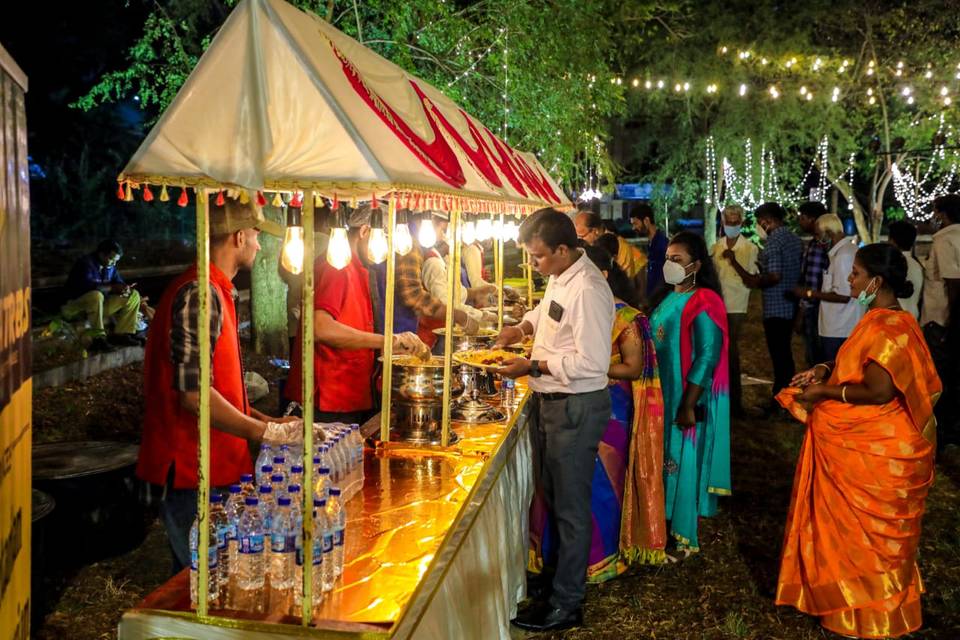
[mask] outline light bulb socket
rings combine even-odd
[[[347,224],[347,218],[344,209],[346,209],[342,206],[337,208],[335,212],[336,226],[346,228]]]
[[[371,215],[370,224],[371,228],[383,228],[383,213],[379,207],[371,210]]]
[[[298,207],[288,207],[286,219],[288,227],[298,227],[302,226],[302,209]]]

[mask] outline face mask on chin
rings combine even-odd
[[[867,286],[858,296],[857,303],[865,307],[869,307],[875,300],[879,289],[879,284],[873,293],[868,294],[867,289],[873,284],[875,279],[871,279]]]

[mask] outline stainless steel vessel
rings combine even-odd
[[[429,361],[423,362],[412,356],[394,356],[392,366],[392,402],[391,411],[392,439],[419,444],[439,444],[441,440],[443,405],[444,370],[442,357],[433,356]],[[451,399],[462,394],[464,387],[461,377],[454,375],[451,379]],[[450,442],[456,442],[456,435],[451,429]]]

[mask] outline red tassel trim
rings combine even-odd
[[[300,192],[294,192],[293,196],[290,202],[290,206],[293,207],[298,208],[302,206],[302,198]]]
[[[154,196],[148,185],[144,184],[143,200],[146,202],[150,202],[154,200]]]
[[[118,199],[123,200],[125,200],[125,194],[123,182],[118,185],[117,195]]]
[[[261,191],[257,191],[256,201],[258,206],[262,207],[267,205],[267,201],[264,195]]]
[[[339,200],[337,195],[335,193],[331,207],[332,212],[333,211],[337,211],[339,208]]]
[[[185,187],[182,187],[180,195],[178,199],[178,205],[181,207],[186,207],[188,204],[188,197],[187,192]]]
[[[224,191],[222,189],[220,192],[219,190],[216,200],[216,205],[219,206],[223,206],[225,203]]]

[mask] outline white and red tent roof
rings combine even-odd
[[[321,19],[280,0],[243,0],[233,11],[186,82],[118,178],[121,183],[288,191],[311,189],[328,197],[367,199],[397,193],[399,205],[415,208],[461,208],[468,211],[518,211],[545,206],[570,207],[569,201],[534,156],[513,149],[439,91],[391,63]]]

